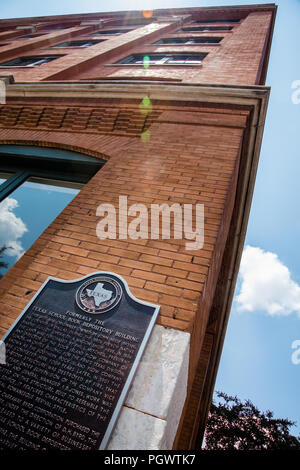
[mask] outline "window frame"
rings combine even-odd
[[[198,66],[202,65],[202,62],[208,54],[207,52],[200,53],[172,52],[165,52],[161,53],[153,52],[148,53],[141,53],[131,54],[128,56],[115,63],[109,65],[124,66],[144,66],[145,63],[150,66]],[[183,59],[180,61],[173,61],[175,56],[202,56],[202,58],[197,60],[193,62],[193,61],[187,59]],[[138,59],[138,62],[124,62],[125,60],[139,55],[142,59]],[[155,61],[150,58],[150,60],[145,62],[144,59],[146,57],[150,57],[152,56],[161,56],[161,58]],[[167,56],[174,56],[170,57]]]
[[[77,26],[73,24],[74,25],[50,25],[42,26],[41,30],[44,31],[46,31],[48,34],[52,32],[57,31],[68,29]]]
[[[181,45],[185,46],[186,45],[205,45],[203,46],[212,45],[219,45],[224,38],[223,36],[221,37],[213,37],[215,36],[207,37],[203,37],[205,36],[199,37],[194,36],[188,37],[182,37],[178,36],[180,37],[172,37],[162,38],[157,41],[157,42],[150,44],[153,46],[155,45],[160,46],[164,46],[173,45],[171,46]],[[214,41],[208,42],[203,41],[195,42],[188,42],[194,40],[196,41],[200,39],[217,39],[220,41],[212,42]],[[178,42],[159,42],[166,40],[178,40]],[[184,42],[180,41],[185,39],[187,39],[190,41]]]
[[[183,26],[175,32],[179,34],[184,33],[193,33],[193,32],[197,34],[202,33],[206,33],[221,32],[219,33],[233,32],[233,26],[198,26],[194,27],[193,25],[189,25],[187,26]]]
[[[34,39],[41,36],[45,35],[47,33],[34,33],[30,34],[18,37],[13,39],[13,41],[20,40]]]
[[[0,145],[0,172],[14,173],[0,185],[0,203],[26,181],[30,177],[86,184],[91,178],[105,164],[104,160],[77,152],[66,151],[55,148],[47,148],[28,146]]]
[[[134,30],[134,28],[130,29],[126,28],[128,29],[121,30],[118,28],[114,28],[116,29],[104,30],[99,30],[92,33],[94,35],[98,35],[96,36],[103,34],[106,36],[109,35],[115,36],[123,34],[130,32]],[[118,32],[113,32],[113,33],[110,31],[120,31]]]
[[[242,18],[238,18],[240,19],[201,19],[195,20],[194,19],[193,24],[202,24],[200,23],[206,24],[225,23],[229,23],[238,24],[241,22]]]
[[[103,42],[105,40],[98,39],[100,40],[94,39],[88,39],[84,40],[75,40],[65,41],[52,46],[50,47],[53,48],[61,49],[65,48],[67,49],[74,48],[83,48],[90,47],[99,43]],[[76,43],[81,42],[85,44],[81,45],[72,45],[62,46],[62,44],[72,43]],[[93,44],[84,45],[88,43],[92,43]]]
[[[21,56],[6,62],[0,63],[0,68],[28,68],[37,67],[51,62],[64,56],[65,55],[51,55],[47,54],[49,55],[43,56]],[[24,64],[16,65],[11,64],[9,63],[19,59],[28,58],[26,57],[34,59],[33,58],[37,59],[40,57],[40,59],[35,61],[32,63],[25,65]],[[44,59],[47,59],[51,59],[46,61],[40,62]]]

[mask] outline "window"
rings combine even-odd
[[[201,44],[218,43],[224,38],[220,37],[178,37],[174,38],[165,38],[158,41],[154,43],[155,45],[164,44]]]
[[[230,26],[211,26],[195,27],[189,26],[191,27],[186,27],[182,28],[177,31],[178,33],[183,32],[203,32],[222,31],[230,31],[234,28]]]
[[[126,64],[133,65],[131,64],[142,65],[182,65],[186,64],[195,65],[199,65],[208,53],[190,54],[168,53],[163,54],[155,53],[151,53],[149,54],[134,54],[127,57],[116,63],[119,64]]]
[[[104,162],[100,159],[74,152],[51,148],[12,146],[0,146],[0,249],[1,257],[0,261],[5,263],[7,267],[0,267],[0,278],[31,245],[64,208],[78,193],[83,185],[100,169]],[[2,247],[6,249],[1,252]]]
[[[24,56],[26,57],[21,57],[5,62],[0,63],[0,67],[28,67],[39,66],[43,64],[59,58],[63,56]]]
[[[150,23],[150,21],[147,21],[143,22],[127,22],[126,25],[129,26],[139,27],[144,26]],[[154,21],[156,20],[152,20],[152,22]]]
[[[13,173],[9,173],[0,171],[0,184],[1,184],[13,175]]]
[[[132,21],[128,20],[125,22],[121,24],[111,23],[107,26],[113,26],[117,27],[126,26],[139,27],[144,26],[153,22],[157,20],[151,16],[151,19],[147,20],[147,19],[139,21]]]
[[[197,20],[193,23],[233,23],[240,22],[240,19],[216,19],[204,20],[199,19],[201,20]]]
[[[126,33],[132,30],[130,29],[112,29],[110,30],[98,31],[94,33],[90,34],[93,35],[97,34],[116,35]]]
[[[77,40],[73,41],[69,41],[63,42],[54,46],[51,47],[55,48],[61,48],[78,47],[82,48],[87,47],[103,42],[103,40]]]
[[[53,30],[53,31],[57,30],[61,30],[66,29],[75,25],[64,26],[60,25],[47,25],[49,26],[44,26],[43,29],[48,31],[49,30]]]
[[[41,33],[39,34],[32,34],[24,35],[24,36],[13,39],[14,40],[22,40],[26,39],[35,38],[40,36],[46,33]]]

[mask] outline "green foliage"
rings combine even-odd
[[[286,419],[275,419],[271,411],[262,412],[257,409],[249,399],[243,402],[236,397],[229,396],[221,392],[217,392],[217,396],[219,400],[217,405],[214,401],[212,404],[205,433],[205,450],[262,450],[293,449],[300,448],[300,440],[290,434],[289,429],[295,423]]]

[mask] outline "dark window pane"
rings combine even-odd
[[[164,44],[197,44],[218,43],[224,38],[220,37],[198,37],[200,38],[194,37],[187,37],[185,38],[168,38],[162,39],[154,43],[155,45]]]
[[[29,56],[24,56],[26,57],[21,57],[5,62],[0,63],[0,66],[5,67],[13,67],[17,66],[20,67],[25,66],[23,67],[30,66],[38,66],[56,59],[62,57],[60,56],[33,56],[35,57]]]
[[[204,20],[199,19],[201,20],[197,20],[193,23],[233,23],[240,22],[240,19],[216,19]]]
[[[205,26],[201,27],[185,27],[178,30],[177,32],[200,32],[219,31],[229,31],[233,29],[233,27],[229,26],[206,26],[208,27]]]
[[[134,22],[133,20],[132,22],[129,20],[127,21],[122,24],[112,24],[112,22],[109,26],[119,27],[126,26],[132,26],[137,27],[144,26],[151,23],[152,22],[157,20],[154,18],[152,18],[148,20],[146,18],[143,22],[143,20]]]
[[[130,29],[121,29],[123,30],[115,29],[111,29],[113,30],[108,30],[98,31],[92,34],[92,35],[96,34],[98,35],[102,34],[111,35],[127,33],[128,32],[132,30]]]
[[[14,40],[22,40],[26,39],[35,38],[40,36],[44,34],[42,33],[40,34],[32,34],[24,35],[24,36],[13,39]]]
[[[61,30],[69,28],[75,26],[73,25],[66,26],[58,25],[49,25],[42,28],[45,30]]]
[[[101,40],[80,40],[76,41],[68,41],[58,44],[52,47],[57,48],[76,47],[88,47],[96,44],[102,42]]]
[[[168,54],[151,53],[149,54],[134,54],[123,59],[116,63],[119,64],[138,64],[136,65],[144,64],[153,65],[176,64],[192,64],[196,65],[200,63],[205,57],[208,53],[190,54],[176,54],[178,53]]]

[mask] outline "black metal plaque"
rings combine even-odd
[[[132,296],[125,281],[115,273],[99,272],[74,281],[65,281],[49,277],[3,339],[6,349],[6,364],[0,364],[0,449],[34,449],[38,450],[59,449],[63,450],[74,449],[88,450],[105,449],[141,356],[159,312],[159,306],[140,301]]]

